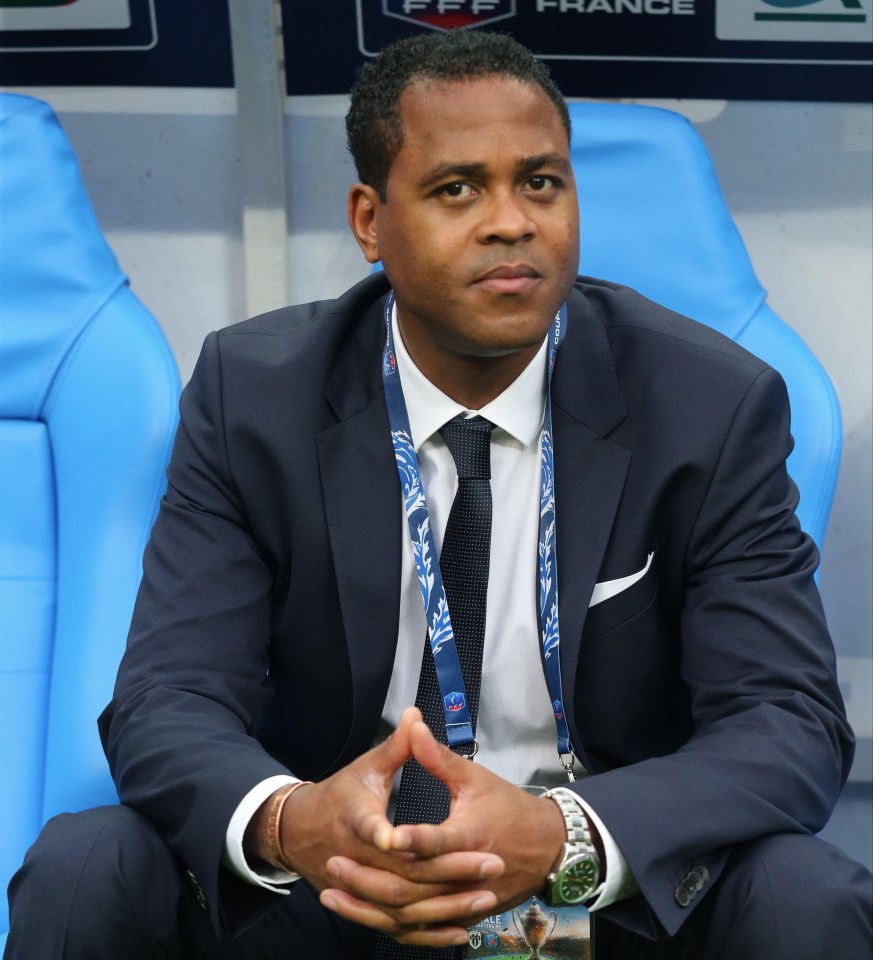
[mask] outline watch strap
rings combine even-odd
[[[541,795],[552,799],[558,806],[564,819],[567,832],[567,843],[581,852],[590,853],[599,861],[592,841],[590,828],[587,816],[578,800],[573,793],[565,788],[554,788]]]
[[[569,864],[583,857],[591,860],[600,868],[600,859],[592,838],[587,814],[575,794],[566,788],[558,787],[544,792],[542,796],[547,797],[556,803],[563,817],[567,831],[567,838],[563,846],[561,857],[546,877],[546,899],[552,904],[565,902],[559,892],[562,873]],[[586,899],[590,900],[603,885],[592,890]]]

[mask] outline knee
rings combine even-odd
[[[125,891],[135,885],[143,864],[158,858],[171,859],[172,855],[151,822],[125,806],[94,808],[80,813],[59,815],[46,824],[9,886],[10,922],[10,943],[45,944],[42,956],[55,956],[55,944],[76,942],[90,930],[98,929],[111,918],[114,923],[130,912],[130,903]]]
[[[24,886],[48,893],[73,890],[81,881],[83,873],[102,875],[109,879],[126,863],[134,863],[150,848],[164,843],[148,820],[128,808],[119,805],[96,808],[73,814],[61,814],[48,821],[25,858],[24,865],[13,879],[10,889],[15,891]]]
[[[734,851],[719,884],[727,894],[724,900],[723,921],[733,925],[732,937],[739,940],[734,946],[736,956],[752,957],[819,958],[833,954],[836,949],[844,960],[869,960],[873,939],[871,916],[873,909],[873,877],[868,870],[825,841],[803,834],[778,834],[742,845]]]
[[[800,834],[780,834],[763,838],[745,848],[736,867],[749,873],[753,892],[765,899],[770,898],[786,912],[800,911],[811,920],[815,918],[825,921],[829,915],[854,905],[869,904],[873,886],[873,877],[867,869],[827,842],[811,836]]]
[[[106,823],[113,819],[112,808],[104,807],[73,814],[61,814],[47,822],[36,840],[27,853],[23,865],[13,878],[9,887],[10,900],[14,902],[26,896],[29,901],[44,897],[54,897],[55,891],[70,890],[75,883]]]

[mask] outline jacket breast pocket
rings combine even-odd
[[[589,637],[601,635],[644,614],[653,604],[657,595],[657,581],[655,565],[651,563],[642,575],[627,587],[590,606],[587,613],[582,636]],[[596,587],[592,600],[597,601],[598,592]]]

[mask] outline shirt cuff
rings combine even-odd
[[[291,776],[280,775],[271,777],[260,782],[245,795],[232,816],[227,828],[223,856],[225,865],[244,881],[284,895],[291,892],[280,885],[288,885],[301,878],[299,874],[277,868],[266,872],[257,872],[252,869],[246,860],[243,847],[243,840],[246,828],[254,815],[267,798],[282,786],[296,783],[301,781]]]
[[[567,787],[558,788],[567,793],[581,806],[591,823],[598,831],[604,850],[606,880],[594,891],[593,899],[586,904],[589,911],[599,910],[639,892],[639,887],[625,858],[611,834],[597,814],[583,798]]]

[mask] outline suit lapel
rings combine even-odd
[[[575,727],[574,692],[581,637],[589,602],[604,556],[629,465],[631,452],[603,438],[626,416],[616,377],[609,345],[602,323],[592,317],[582,295],[573,293],[568,304],[570,312],[567,335],[556,364],[552,390],[555,451],[556,512],[561,644],[560,650],[564,701],[574,744],[580,752],[582,739]]]
[[[318,434],[317,443],[325,510],[350,661],[353,686],[353,724],[341,762],[371,745],[388,689],[398,633],[402,531],[398,482],[381,379],[381,346],[384,339],[381,295],[364,313],[353,328],[339,356],[325,395],[340,422]]]

